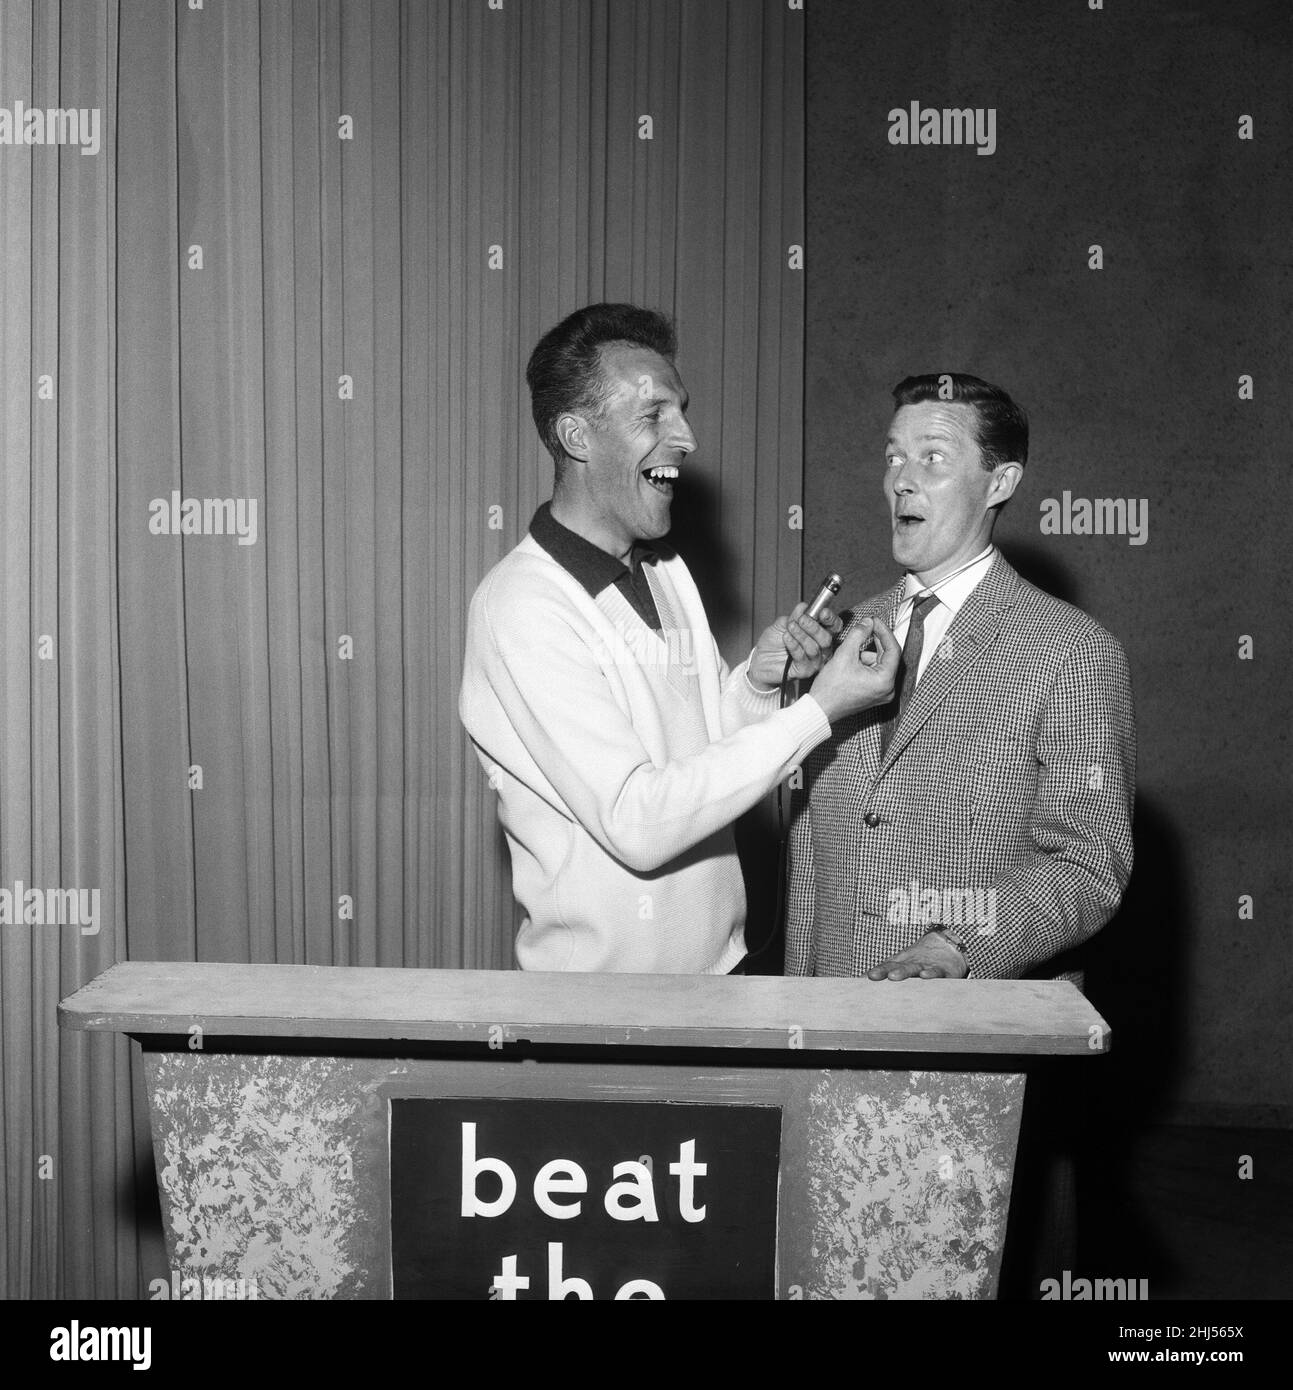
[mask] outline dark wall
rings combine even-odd
[[[1133,673],[1140,737],[1135,876],[1121,912],[1103,934],[1089,992],[1115,1029],[1111,1071],[1129,1102],[1177,1119],[1290,1123],[1289,781],[1288,538],[1290,519],[1290,99],[1293,47],[1289,0],[1141,4],[928,0],[813,0],[808,37],[808,377],[806,403],[806,583],[831,567],[850,574],[845,597],[859,600],[896,579],[880,485],[891,386],[912,371],[967,370],[1003,385],[1031,412],[1031,462],[995,536],[1010,560],[1032,581],[1089,611],[1125,644]],[[889,111],[920,106],[996,108],[996,148],[891,145]],[[1075,498],[1145,499],[1147,538],[1041,534],[1041,503],[1068,490]],[[1253,400],[1240,400],[1240,374],[1253,376]],[[1240,895],[1253,896],[1252,920],[1240,920]],[[1253,139],[1239,139],[1240,116],[1252,116]],[[1093,244],[1102,247],[1104,269],[1087,267]],[[1241,636],[1252,637],[1252,660],[1239,659]]]

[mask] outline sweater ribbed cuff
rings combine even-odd
[[[753,650],[738,670],[737,678],[734,682],[737,698],[741,705],[754,716],[761,718],[766,716],[770,710],[775,709],[780,691],[776,688],[766,691],[759,690],[754,687],[749,674],[750,661],[753,656]]]
[[[829,737],[831,729],[830,722],[819,704],[811,694],[806,694],[778,716],[785,720],[792,737],[797,740],[797,748],[793,759],[797,764],[815,747]]]

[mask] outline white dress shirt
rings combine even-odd
[[[900,647],[905,641],[917,596],[933,592],[940,601],[926,613],[924,621],[924,641],[917,674],[918,683],[963,604],[989,570],[996,546],[990,545],[960,570],[930,586],[925,585],[912,573],[906,574],[904,596],[899,605],[893,632]]]

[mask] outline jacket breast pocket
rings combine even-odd
[[[1039,772],[1034,744],[1030,738],[1008,730],[994,730],[975,739],[966,750],[966,776],[964,780],[971,834],[977,842],[1008,842],[1016,840],[1025,832],[1035,799]]]

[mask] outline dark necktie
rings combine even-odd
[[[902,653],[898,695],[894,705],[894,711],[882,727],[880,754],[882,761],[916,686],[924,640],[924,624],[927,614],[939,601],[935,595],[928,594],[918,600],[913,610]]]

